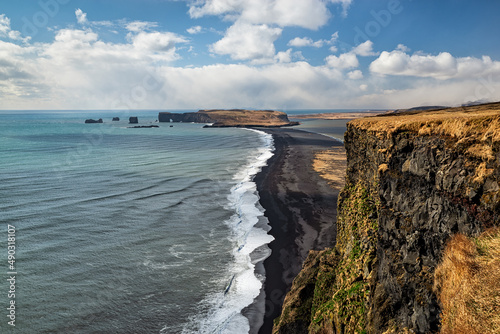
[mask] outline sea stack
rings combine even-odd
[[[103,122],[102,118],[101,118],[97,120],[91,119],[89,119],[85,120],[86,125],[87,124],[98,123],[103,123]]]

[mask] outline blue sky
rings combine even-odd
[[[401,108],[422,105],[458,105],[473,101],[500,101],[500,46],[498,42],[500,2],[486,0],[228,0],[27,0],[6,2],[0,8],[0,109],[123,109],[274,108],[282,110],[308,108]]]

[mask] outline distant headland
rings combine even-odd
[[[204,127],[278,127],[298,125],[300,123],[290,121],[286,113],[272,110],[251,110],[239,109],[221,110],[216,109],[212,110],[200,110],[197,112],[179,113],[159,112],[159,122],[183,122],[206,123],[211,123]]]

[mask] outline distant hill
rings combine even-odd
[[[476,101],[470,101],[461,105],[463,107],[470,106],[474,106],[478,105],[491,103],[491,101],[485,100],[480,100]]]
[[[417,106],[419,107],[415,107],[407,109],[398,109],[393,111],[393,113],[408,112],[417,111],[436,110],[451,108],[447,106]]]

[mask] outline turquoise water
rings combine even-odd
[[[86,114],[79,112],[0,112],[0,199],[2,235],[0,239],[1,278],[0,289],[0,333],[248,333],[249,324],[239,311],[251,304],[259,291],[265,276],[255,273],[254,266],[268,255],[267,221],[262,214],[252,177],[272,154],[272,139],[263,133],[244,129],[203,129],[201,124],[175,124],[159,123],[160,128],[128,129],[128,115],[99,111]],[[8,225],[15,226],[15,298],[9,297],[7,245]],[[156,124],[157,111],[137,112],[140,125]],[[16,307],[15,328],[8,324],[8,304],[14,300]],[[83,124],[85,118],[104,118],[104,124]],[[121,122],[111,122],[111,116],[121,116]]]

